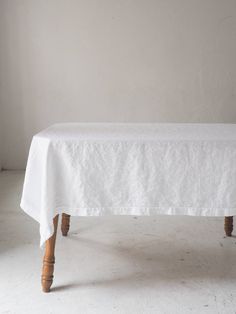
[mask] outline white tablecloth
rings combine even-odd
[[[236,124],[161,124],[143,123],[139,124],[103,123],[68,123],[53,125],[34,136],[30,148],[21,202],[22,209],[40,223],[41,247],[53,232],[53,217],[57,214],[62,212],[77,216],[108,215],[146,215],[169,214],[219,216],[236,215]]]

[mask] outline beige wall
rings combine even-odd
[[[24,168],[31,138],[33,134],[53,123],[63,121],[146,121],[201,122],[236,122],[236,4],[236,0],[72,0],[1,0],[1,66],[0,77],[1,81],[0,102],[3,111],[4,137],[4,155],[2,159],[4,168]]]

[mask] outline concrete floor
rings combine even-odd
[[[58,233],[56,252],[55,278],[51,293],[45,294],[41,292],[40,280],[43,251],[39,247],[39,225],[19,208],[24,172],[0,172],[0,313],[32,314],[43,313],[109,314],[113,313],[136,314],[169,313],[167,314],[202,313],[236,313],[236,237],[225,238],[223,230],[223,218],[166,216],[146,217],[117,216],[111,217],[73,217],[69,236],[64,238]]]

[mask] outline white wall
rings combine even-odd
[[[2,84],[3,84],[2,75],[0,74],[0,172],[2,169],[3,145],[2,138],[3,126],[2,124],[3,120],[2,113],[2,109],[3,103],[1,102]],[[0,3],[0,57],[1,55],[2,45],[1,40],[2,36],[1,38],[1,1]],[[2,68],[1,57],[0,59],[0,73]]]
[[[2,157],[3,153],[2,140],[2,130],[1,115],[0,117],[0,172],[2,169],[2,158],[3,156]],[[1,107],[0,109],[0,116],[1,114]]]
[[[1,117],[2,119],[1,114],[1,106],[0,109],[0,172],[2,169],[2,156],[3,152],[2,149],[3,151],[2,142],[2,126]]]
[[[3,27],[2,20],[2,14],[3,10],[2,3],[0,0],[0,172],[2,168],[2,161],[3,147],[2,136],[3,128],[2,124],[3,120],[2,115],[2,110],[3,104],[2,100],[3,84],[4,75],[2,74],[1,74],[3,67],[3,63],[2,65],[3,58],[1,58],[1,54],[3,50],[3,40],[2,25]]]
[[[0,106],[0,172],[2,169],[2,160],[3,150],[2,135],[2,122],[1,107],[1,103]]]
[[[2,82],[0,96],[4,117],[4,145],[3,168],[23,168],[25,164],[31,138],[33,134],[53,123],[61,121],[115,121],[236,122],[236,4],[236,0],[73,0],[1,0],[2,10],[2,46],[1,57],[3,69],[0,73]]]

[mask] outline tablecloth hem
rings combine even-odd
[[[222,208],[206,208],[184,207],[152,207],[148,206],[146,207],[86,207],[79,207],[75,208],[69,207],[57,207],[55,212],[59,214],[64,213],[68,214],[72,216],[94,216],[117,215],[144,215],[148,216],[161,215],[177,215],[198,216],[221,217],[228,216],[232,216],[236,215],[236,208],[230,208],[226,207]]]
[[[172,215],[195,216],[204,216],[217,217],[232,216],[236,216],[236,208],[205,208],[183,207],[168,207],[170,208],[162,207],[99,207],[95,208],[91,207],[78,207],[74,208],[64,206],[66,207],[55,207],[53,217],[54,217],[58,214],[66,213],[72,216],[109,216],[116,215],[145,216]],[[49,226],[53,227],[53,222],[49,220],[47,226],[44,231],[40,230],[40,247],[42,250],[45,246],[45,242],[52,236],[53,232],[53,228],[46,228]],[[40,220],[36,214],[32,212],[32,206],[29,206],[25,203],[21,202],[20,206],[23,210],[40,224]]]

